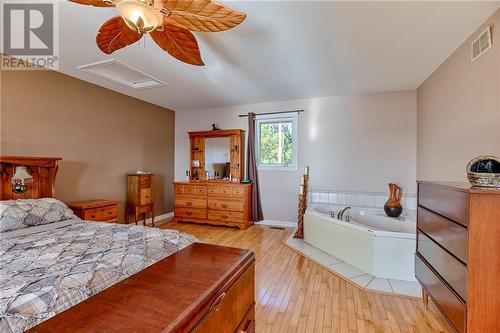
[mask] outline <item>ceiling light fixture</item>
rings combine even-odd
[[[154,8],[152,2],[144,0],[122,0],[116,4],[116,9],[118,13],[123,19],[129,28],[140,33],[149,33],[161,25],[163,20],[163,14]]]
[[[96,35],[96,43],[100,50],[107,54],[111,54],[116,51],[139,41],[145,34],[149,34],[156,44],[162,49],[177,59],[186,63],[198,66],[204,65],[196,38],[192,31],[201,32],[216,32],[231,29],[239,25],[247,16],[243,13],[235,11],[213,0],[68,0],[75,3],[99,7],[115,7],[119,15],[110,19],[103,24]]]

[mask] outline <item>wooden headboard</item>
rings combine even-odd
[[[0,189],[0,200],[21,199],[33,199],[47,197],[54,197],[55,193],[55,180],[59,164],[61,158],[31,157],[0,156],[0,175],[2,182]],[[26,166],[28,171],[33,177],[33,183],[28,185],[27,190],[23,193],[17,194],[12,191],[12,178],[16,166]]]

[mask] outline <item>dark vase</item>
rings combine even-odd
[[[402,189],[398,185],[391,183],[389,184],[388,184],[390,191],[390,195],[388,200],[384,206],[384,210],[387,215],[391,217],[397,217],[401,214],[403,209],[402,208],[401,202],[400,202],[402,194]]]

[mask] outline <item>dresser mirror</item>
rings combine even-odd
[[[244,151],[243,143],[244,141],[244,131],[239,129],[221,130],[197,132],[189,132],[190,144],[190,165],[189,180],[213,180],[235,182],[239,183],[243,179]]]
[[[231,150],[229,137],[218,137],[214,138],[206,138],[205,143],[205,179],[220,179],[229,178],[230,170],[230,150]]]

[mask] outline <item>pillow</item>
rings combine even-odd
[[[24,199],[0,201],[0,232],[4,232],[24,228],[52,223],[72,219],[78,219],[78,217],[74,215],[73,211],[67,207],[64,203],[56,199],[50,198],[45,198],[41,199]]]

